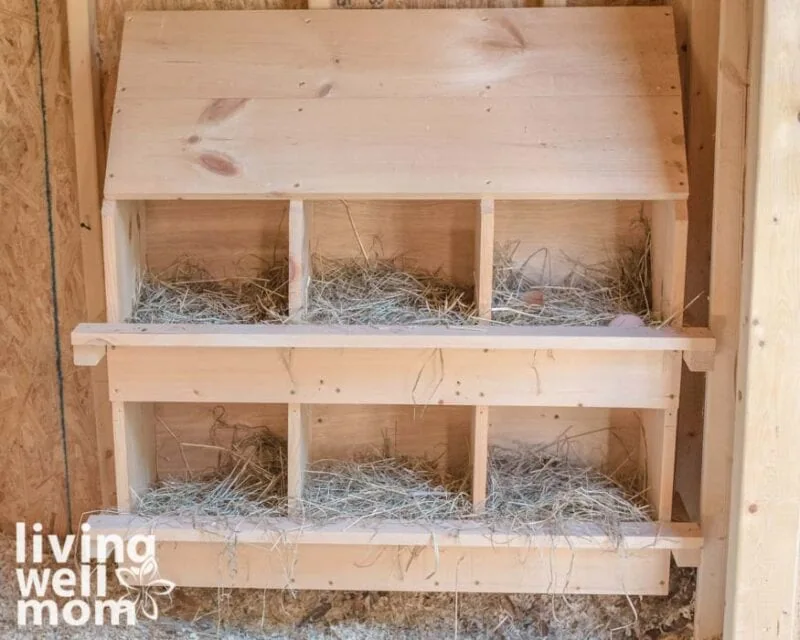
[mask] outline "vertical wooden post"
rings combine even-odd
[[[679,329],[682,325],[683,317],[687,253],[688,216],[686,202],[680,201],[660,201],[646,203],[645,211],[649,221],[651,236],[651,261],[653,310],[672,326]]]
[[[288,498],[290,515],[298,513],[301,508],[301,501],[303,493],[305,473],[309,462],[309,455],[311,443],[311,426],[307,406],[299,404],[288,404]]]
[[[474,275],[475,301],[479,318],[491,319],[493,288],[494,221],[494,199],[482,199],[478,205],[475,233],[475,254]]]
[[[701,476],[699,502],[699,520],[705,539],[698,569],[694,627],[697,640],[708,640],[722,636],[725,605],[725,583],[730,510],[731,466],[733,455],[733,430],[736,408],[736,376],[739,333],[740,292],[741,288],[742,234],[746,145],[747,84],[750,43],[751,6],[749,2],[723,0],[721,9],[719,51],[720,59],[725,61],[718,73],[717,116],[716,128],[712,246],[709,297],[709,326],[718,342],[713,369],[706,375]]]
[[[296,320],[302,319],[307,304],[308,288],[311,274],[310,235],[311,215],[309,203],[299,200],[291,200],[289,206],[289,317]]]
[[[473,509],[477,512],[483,511],[487,495],[488,449],[489,415],[489,406],[478,406],[473,409],[471,432],[471,453],[472,485],[472,499]]]
[[[742,334],[738,355],[738,391],[732,481],[731,523],[724,637],[728,640],[748,638],[794,640],[800,632],[798,597],[800,593],[800,467],[795,456],[800,449],[800,403],[798,396],[798,363],[800,359],[800,297],[797,293],[800,280],[800,152],[800,4],[795,0],[754,0],[748,121],[748,153],[745,190],[744,267],[741,328]]]
[[[128,512],[135,508],[138,497],[156,482],[156,444],[153,405],[147,403],[111,402],[114,441],[117,494],[117,505],[120,511]]]

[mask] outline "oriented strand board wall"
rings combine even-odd
[[[75,208],[73,155],[64,7],[63,1],[41,3],[41,12],[33,0],[19,0],[5,4],[0,25],[0,53],[4,79],[0,87],[0,208],[0,238],[3,246],[0,255],[0,419],[0,507],[0,530],[11,530],[16,520],[39,521],[52,530],[65,531],[70,517],[97,506],[100,500],[95,430],[87,373],[72,367],[68,337],[73,325],[83,318],[83,290],[79,219]]]

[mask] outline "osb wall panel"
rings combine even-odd
[[[55,266],[57,297],[62,312],[59,333],[63,339],[82,312],[80,249],[72,238],[74,222],[71,158],[67,151],[71,138],[68,122],[68,94],[65,90],[61,8],[54,2],[38,17],[33,0],[17,0],[5,4],[0,29],[3,81],[0,91],[0,237],[3,247],[0,257],[0,391],[0,529],[11,530],[16,520],[39,521],[51,530],[66,530],[70,511],[66,471],[69,462],[86,474],[96,471],[93,434],[84,443],[79,433],[84,425],[94,425],[86,410],[88,397],[85,376],[77,374],[62,357],[64,386],[60,382],[56,338],[52,271]],[[97,504],[97,496],[76,482],[78,510]],[[65,448],[61,427],[75,428]],[[57,253],[55,265],[51,259],[50,224]],[[42,108],[42,94],[50,122],[46,132]],[[37,36],[37,21],[42,34],[41,49]]]
[[[69,477],[69,499],[73,527],[77,526],[83,513],[98,507],[102,502],[101,497],[109,484],[99,470],[97,434],[91,390],[90,370],[73,364],[70,346],[70,333],[76,324],[86,320],[83,267],[80,234],[87,231],[81,228],[76,198],[76,180],[74,155],[68,43],[66,28],[66,0],[52,0],[38,3],[40,8],[39,20],[43,92],[45,103],[47,142],[47,174],[49,178],[49,214],[53,223],[55,289],[57,294],[58,326],[60,342],[60,363],[63,382],[63,416]]]

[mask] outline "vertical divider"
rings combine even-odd
[[[117,492],[117,505],[121,512],[130,512],[136,505],[136,499],[156,482],[156,451],[155,420],[153,412],[153,405],[148,403],[112,402],[112,416],[115,459],[115,469]]]
[[[650,226],[651,240],[652,303],[654,310],[672,327],[681,328],[683,322],[688,220],[686,201],[658,201],[645,203],[645,213]],[[642,412],[643,438],[647,453],[644,462],[647,466],[648,496],[658,521],[671,521],[674,486],[674,470],[676,454],[678,400],[680,395],[682,362],[681,353],[666,352],[664,356],[664,370],[666,377],[664,392],[670,399],[670,407],[663,410],[648,410]]]
[[[472,493],[472,504],[474,512],[481,512],[485,505],[487,494],[488,448],[489,414],[489,406],[475,406],[473,412],[471,431],[470,452],[472,475],[471,489]]]
[[[288,493],[289,515],[300,513],[304,484],[305,474],[309,461],[309,455],[311,443],[311,422],[309,416],[309,406],[300,404],[288,404],[288,450],[287,454],[288,464]]]
[[[484,322],[491,320],[491,313],[493,292],[494,226],[495,200],[490,198],[483,198],[478,204],[475,231],[475,259],[474,275],[475,301],[479,318]],[[473,407],[471,430],[471,457],[472,481],[471,485],[473,511],[481,512],[485,505],[487,488],[489,406],[480,405]]]
[[[107,200],[103,203],[102,212],[103,240],[107,310],[107,321],[112,323],[125,321],[132,313],[137,293],[139,280],[145,268],[145,218],[144,203],[137,201],[127,201]]]
[[[291,200],[289,204],[289,318],[295,321],[302,319],[307,303],[308,289],[311,273],[310,238],[311,224],[311,208],[309,202],[301,200]]]
[[[485,198],[479,202],[475,231],[475,256],[474,277],[475,299],[478,315],[481,319],[491,320],[493,264],[494,242],[494,216],[495,204],[493,199]]]

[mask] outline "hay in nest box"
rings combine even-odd
[[[275,435],[266,427],[249,427],[241,425],[228,425],[219,414],[212,428],[212,437],[218,429],[233,429],[235,441],[229,446],[179,444],[182,448],[196,446],[216,449],[219,453],[216,470],[194,477],[187,465],[187,479],[166,479],[139,497],[135,513],[144,517],[171,517],[191,519],[204,516],[252,519],[285,516],[287,509],[287,486],[288,480],[287,441]],[[244,428],[250,433],[237,440],[237,432]]]
[[[620,524],[630,522],[646,522],[651,520],[649,506],[637,486],[642,484],[637,477],[628,481],[618,480],[572,458],[567,453],[567,439],[563,438],[553,444],[534,446],[519,443],[513,449],[493,445],[490,450],[486,509],[484,515],[492,525],[501,525],[503,529],[523,533],[534,533],[546,530],[558,533],[567,531],[568,525],[578,523],[598,524],[611,538],[620,539]]]
[[[475,323],[475,309],[471,290],[448,282],[438,275],[415,270],[401,258],[387,259],[380,258],[335,260],[317,256],[310,284],[305,321],[316,324],[343,325],[459,325]]]
[[[302,514],[305,519],[318,522],[332,521],[345,518],[360,521],[374,521],[390,519],[408,522],[429,522],[467,517],[470,511],[470,499],[466,492],[467,480],[439,471],[433,462],[421,458],[399,457],[364,457],[355,461],[325,460],[314,462],[307,471],[302,502]]]
[[[516,259],[519,243],[512,243],[496,247],[494,255],[492,316],[493,323],[507,325],[570,326],[607,326],[620,315],[637,315],[645,326],[662,326],[662,320],[653,314],[650,302],[650,238],[649,232],[641,243],[624,247],[616,260],[601,264],[588,266],[568,259],[573,268],[561,281],[554,281],[549,272],[550,256],[545,248],[520,261]],[[534,277],[525,268],[534,258],[544,258],[541,273]]]
[[[265,269],[261,277],[215,279],[205,269],[188,261],[182,261],[162,273],[145,272],[140,280],[135,307],[128,322],[137,323],[171,324],[178,323],[218,324],[285,323],[288,307],[288,293],[287,266],[283,263],[277,263]]]

